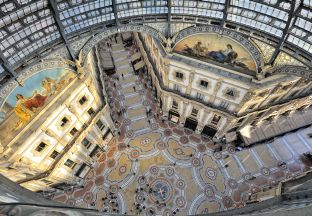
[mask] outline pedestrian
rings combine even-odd
[[[148,121],[149,125],[151,122],[149,118]]]
[[[122,78],[124,78],[123,72],[122,74]]]
[[[116,89],[116,83],[114,82],[113,84]]]
[[[133,87],[134,93],[136,90],[135,86],[134,85]]]

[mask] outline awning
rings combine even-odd
[[[135,53],[135,54],[131,56],[131,61],[134,61],[140,58],[141,57],[141,53],[139,52]]]
[[[134,69],[137,70],[141,68],[145,65],[145,63],[142,59],[141,61],[137,63],[134,65]]]

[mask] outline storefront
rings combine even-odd
[[[197,120],[193,118],[189,117],[187,117],[185,122],[184,127],[189,129],[193,131],[195,131],[198,124]]]
[[[178,123],[179,121],[179,117],[180,117],[179,113],[174,110],[169,110],[169,113],[168,120],[174,122],[174,123]]]
[[[207,136],[212,138],[213,137],[214,137],[217,131],[217,130],[214,126],[208,125],[206,125],[203,129],[201,133],[202,135]]]

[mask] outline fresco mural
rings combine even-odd
[[[75,77],[74,73],[68,70],[60,68],[56,68],[54,69],[46,70],[38,73],[28,78],[23,84],[23,86],[18,86],[10,93],[0,111],[0,125],[5,125],[6,130],[16,130],[22,127],[34,116],[59,92]]]
[[[173,50],[178,53],[187,55],[198,58],[204,60],[212,60],[223,64],[227,64],[236,67],[247,69],[252,71],[256,71],[256,65],[252,57],[246,49],[241,45],[235,41],[227,37],[222,36],[215,34],[197,34],[184,39],[176,44]]]

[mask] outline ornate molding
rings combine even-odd
[[[31,76],[39,72],[50,69],[57,68],[62,68],[70,70],[74,69],[60,59],[51,59],[49,60],[44,60],[44,61],[37,64],[31,66],[19,72],[16,78],[16,80],[12,79],[5,83],[5,85],[1,88],[0,89],[0,108],[2,107],[5,100],[14,89],[19,85],[18,81],[19,83],[23,84],[24,81]]]
[[[274,68],[269,72],[273,74],[278,74],[280,73],[293,75],[305,78],[311,80],[312,80],[312,70],[310,70],[305,67],[289,65],[285,65],[278,67]]]
[[[258,49],[247,37],[242,34],[235,31],[229,30],[231,29],[226,29],[216,26],[212,26],[206,25],[208,26],[192,27],[186,28],[179,32],[175,38],[174,43],[175,44],[182,40],[183,39],[191,35],[201,33],[214,33],[222,35],[230,38],[237,42],[247,49],[251,55],[255,62],[258,70],[264,65],[264,61],[263,57]]]
[[[117,33],[128,32],[142,32],[148,34],[163,44],[167,43],[166,42],[166,38],[162,33],[155,29],[149,26],[145,25],[138,25],[126,24],[128,25],[123,25],[107,28],[106,28],[101,32],[97,34],[92,38],[86,42],[81,51],[81,61],[83,66],[87,55],[94,46],[100,41],[109,36]]]

